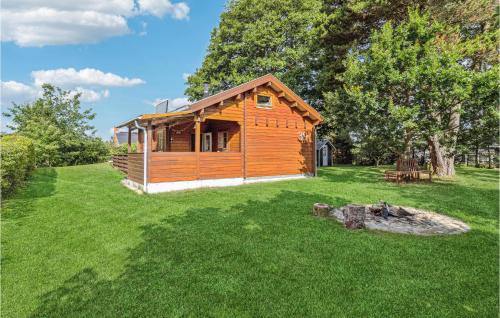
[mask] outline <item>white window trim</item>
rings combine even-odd
[[[229,151],[229,136],[228,131],[219,131],[217,134],[217,151],[219,151],[219,149],[222,149],[222,151]],[[224,133],[226,136],[226,147],[221,147],[220,140],[221,142],[221,135],[222,137],[222,146],[224,146]]]
[[[257,109],[258,108],[267,109],[271,109],[273,106],[273,96],[269,94],[262,94],[257,93],[255,97],[255,101]],[[261,104],[258,103],[258,97],[261,96],[269,97],[270,104],[269,105]]]

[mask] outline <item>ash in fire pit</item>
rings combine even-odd
[[[425,235],[450,234],[457,234],[464,233],[470,230],[469,226],[462,221],[440,214],[408,207],[393,206],[381,201],[381,203],[370,205],[349,205],[339,208],[329,207],[329,211],[328,216],[334,218],[340,222],[344,223],[346,227],[352,229],[365,227],[370,229],[408,234]]]

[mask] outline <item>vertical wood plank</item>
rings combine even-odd
[[[243,98],[243,131],[242,136],[240,142],[241,143],[240,150],[241,151],[243,152],[242,157],[243,162],[242,167],[243,170],[242,173],[243,178],[246,179],[246,146],[247,148],[246,137],[246,111],[247,105],[246,107],[247,92],[245,92]]]
[[[137,151],[141,153],[144,151],[144,134],[142,129],[139,129],[138,132],[138,149]]]
[[[195,120],[195,143],[196,163],[196,178],[199,179],[200,177],[200,159],[201,129],[201,125],[200,120],[202,120],[198,117],[196,117]]]
[[[153,133],[152,122],[150,121],[148,121],[147,130],[147,154],[146,156],[148,164],[146,182],[149,182],[150,177],[151,165],[151,159],[152,147],[153,143],[152,141]]]
[[[131,153],[131,128],[132,127],[128,126],[128,134],[127,139],[128,145],[127,150],[128,148],[128,153]]]

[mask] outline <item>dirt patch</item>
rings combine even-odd
[[[362,206],[358,205],[348,205],[340,208],[330,207],[328,215],[343,223],[348,227],[346,221],[352,222],[351,211],[356,211],[356,219],[361,219],[365,228],[384,231],[407,234],[424,235],[435,235],[458,234],[464,233],[470,230],[470,227],[465,223],[455,218],[432,212],[409,207],[395,206],[379,203],[380,204],[366,205]],[[360,218],[359,213],[360,208],[364,212],[364,216]]]

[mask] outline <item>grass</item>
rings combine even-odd
[[[499,206],[498,171],[460,168],[458,177],[429,184],[395,185],[381,181],[381,169],[345,166],[322,169],[318,178],[154,195],[139,195],[119,185],[121,175],[104,164],[37,170],[29,186],[4,203],[2,215],[2,293],[1,305],[2,317],[100,317],[207,316],[224,317],[275,316],[386,317],[497,317],[499,308],[499,268],[498,221]],[[420,237],[369,231],[348,231],[335,221],[311,217],[312,203],[323,202],[339,206],[351,202],[372,203],[381,199],[393,203],[432,210],[463,219],[473,228],[469,233],[455,236]]]

